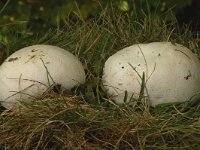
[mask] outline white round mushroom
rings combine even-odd
[[[14,106],[18,106],[17,101],[29,101],[33,98],[40,96],[51,86],[55,84],[59,84],[65,89],[70,89],[76,85],[85,83],[85,74],[84,69],[81,63],[74,55],[67,51],[61,48],[55,46],[45,45],[35,45],[26,47],[14,53],[6,59],[4,63],[0,67],[0,101],[3,106],[9,109]]]
[[[192,51],[181,45],[177,44],[173,44],[169,42],[155,42],[147,44],[136,44],[119,51],[107,59],[104,67],[102,81],[103,79],[103,85],[109,96],[117,103],[123,103],[126,92],[127,102],[130,101],[131,97],[138,99],[140,93],[142,82],[144,86],[144,96],[148,97],[150,104],[153,106],[160,104],[172,102],[181,102],[192,99],[199,96],[200,88],[200,62],[198,56],[193,53]]]

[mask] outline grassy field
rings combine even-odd
[[[35,34],[27,32],[20,33],[15,29],[6,34],[11,37],[12,41],[7,40],[2,43],[4,47],[3,51],[8,55],[21,48],[38,43],[55,45],[64,48],[79,57],[83,64],[87,75],[87,80],[85,84],[72,90],[73,95],[65,95],[53,93],[49,93],[32,103],[28,104],[22,103],[21,107],[17,110],[3,111],[0,116],[0,148],[5,149],[89,149],[137,149],[200,149],[200,107],[198,101],[160,105],[154,108],[139,103],[136,105],[129,104],[117,105],[107,98],[106,93],[102,90],[101,79],[104,63],[108,57],[117,51],[127,46],[137,43],[146,43],[156,41],[167,41],[176,42],[185,46],[197,53],[199,52],[199,37],[190,31],[188,27],[180,29],[176,22],[176,18],[170,13],[163,14],[162,16],[144,14],[138,16],[136,12],[129,14],[108,9],[102,11],[97,17],[87,21],[82,20],[81,16],[77,15],[77,20],[73,22],[67,22],[63,28],[51,29],[48,33],[42,34]],[[175,18],[169,22],[165,20],[169,17]]]

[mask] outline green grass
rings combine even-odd
[[[197,101],[195,105],[191,102],[168,104],[161,105],[153,108],[140,104],[134,105],[130,104],[118,106],[106,97],[106,93],[102,90],[101,83],[102,72],[104,63],[108,57],[117,51],[127,46],[137,43],[146,43],[156,41],[168,41],[180,43],[196,52],[200,51],[198,41],[187,27],[179,29],[176,23],[176,19],[172,22],[166,22],[165,18],[169,17],[170,13],[163,14],[163,16],[154,15],[150,16],[143,13],[139,15],[135,12],[128,14],[107,9],[101,12],[99,16],[93,19],[86,21],[81,21],[81,17],[74,22],[69,22],[61,29],[52,29],[49,33],[36,35],[32,33],[13,30],[8,33],[8,37],[12,37],[12,41],[7,40],[2,42],[5,51],[9,55],[22,47],[38,43],[57,45],[71,52],[80,58],[84,66],[87,77],[86,83],[80,87],[73,89],[74,94],[70,96],[55,94],[45,95],[36,101],[30,104],[23,104],[19,110],[5,111],[0,114],[0,144],[3,149],[199,149],[200,137],[200,106]]]

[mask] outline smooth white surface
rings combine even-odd
[[[102,79],[103,81],[103,85],[109,96],[117,103],[123,103],[124,96],[126,90],[128,93],[128,102],[133,93],[133,98],[138,98],[140,92],[142,80],[139,76],[140,74],[141,78],[144,71],[145,75],[145,85],[146,83],[145,96],[149,96],[150,104],[153,106],[164,103],[175,102],[180,102],[188,100],[200,92],[200,62],[197,56],[184,46],[177,44],[173,44],[169,42],[153,42],[155,43],[143,44],[136,44],[119,51],[110,57],[108,59],[105,64],[103,72],[104,72]]]
[[[85,74],[83,66],[80,62],[74,55],[67,51],[61,48],[55,46],[45,45],[34,45],[32,46],[26,47],[14,53],[6,59],[4,63],[0,67],[0,100],[2,105],[7,108],[12,108],[18,100],[28,100],[32,97],[38,97],[49,88],[49,85],[51,85],[55,82],[57,84],[61,84],[64,89],[70,89],[76,85],[81,84],[85,82]]]

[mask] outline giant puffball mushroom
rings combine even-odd
[[[60,85],[65,89],[70,89],[76,85],[85,83],[85,74],[84,69],[81,63],[74,55],[67,51],[61,48],[55,46],[47,45],[34,45],[27,47],[23,48],[17,51],[7,58],[4,63],[0,67],[0,101],[2,105],[6,108],[10,109],[14,106],[18,106],[18,101],[28,101],[32,98],[40,96],[51,86],[55,84]]]
[[[185,47],[181,45],[177,44],[173,44],[169,42],[155,42],[147,44],[136,44],[121,50],[109,57],[105,63],[102,80],[103,80],[103,86],[109,96],[117,103],[123,103],[125,95],[127,96],[126,102],[130,101],[131,97],[138,99],[140,94],[142,84],[145,85],[144,90],[144,97],[148,97],[151,106],[155,106],[159,104],[174,102],[181,102],[192,99],[197,98],[200,91],[200,61],[197,56],[192,51]]]

